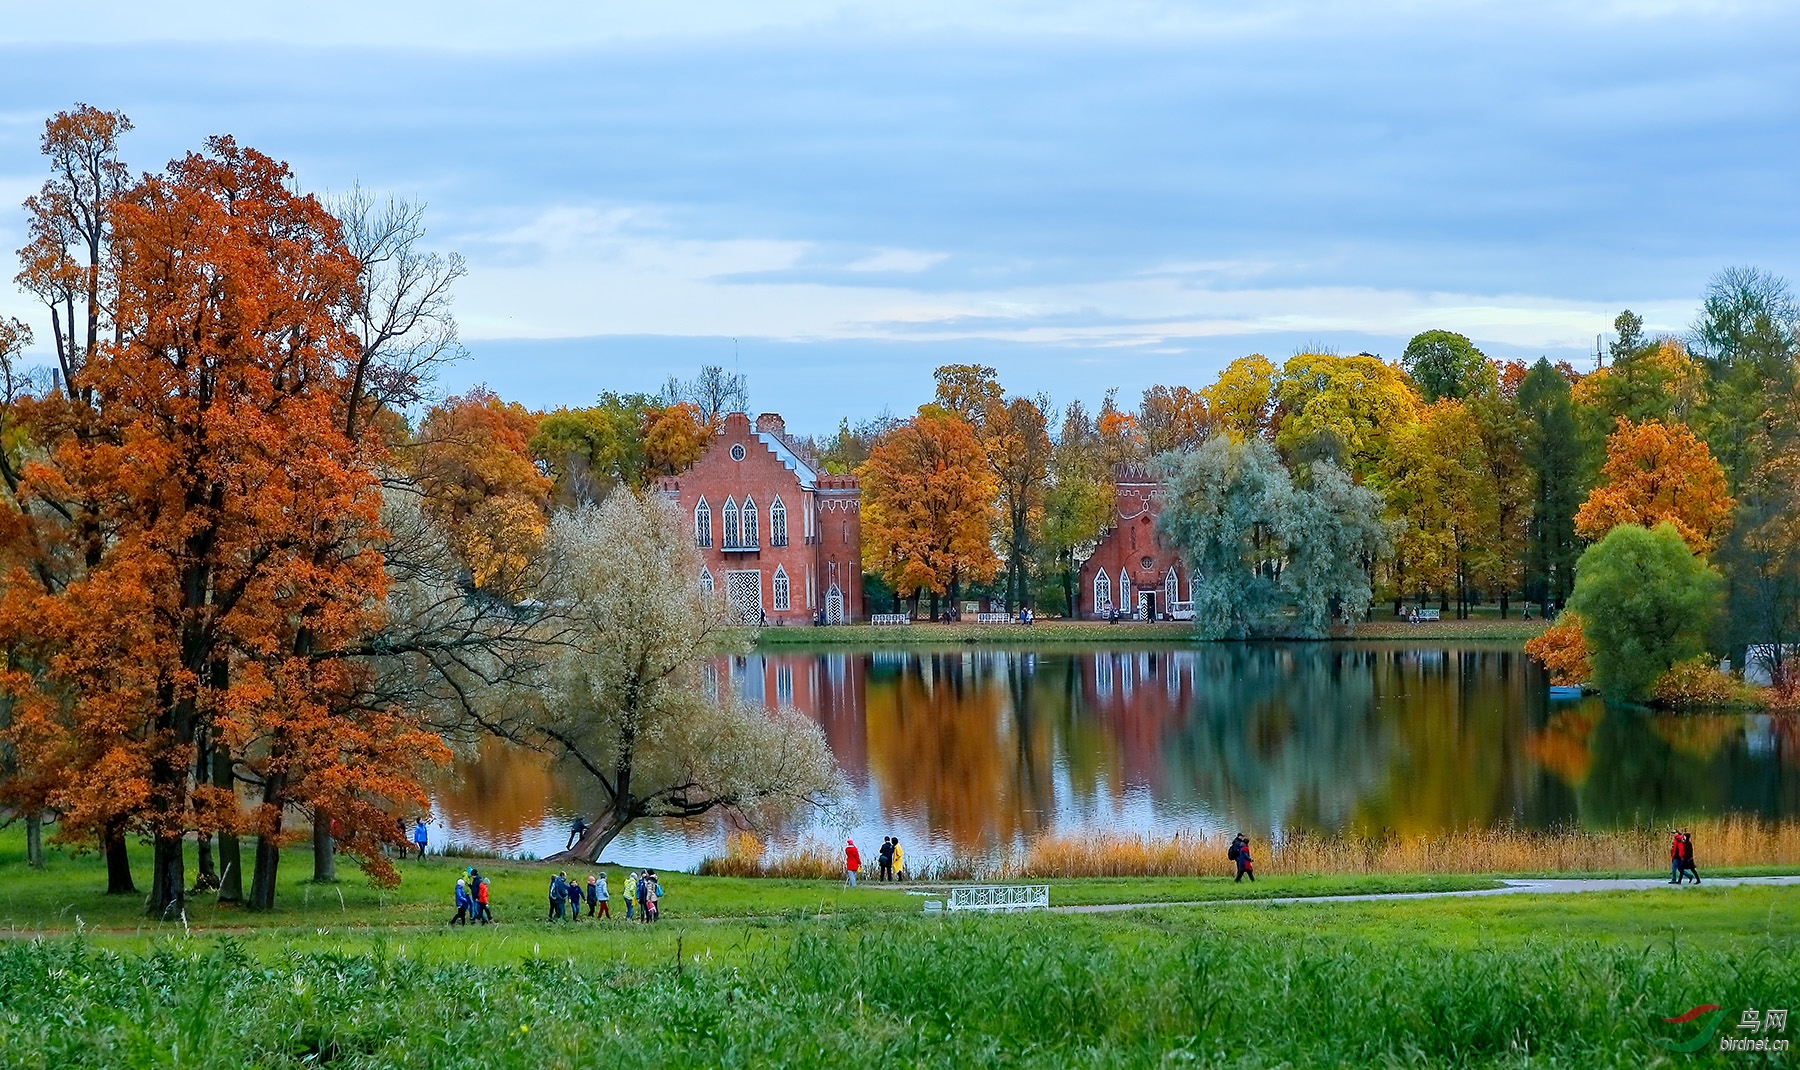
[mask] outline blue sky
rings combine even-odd
[[[1014,4],[719,3],[528,5],[317,2],[305,5],[75,3],[55,6],[0,0],[0,204],[15,204],[42,180],[35,142],[45,115],[78,100],[127,111],[137,124],[126,156],[145,169],[222,131],[290,161],[306,188],[329,193],[355,183],[428,201],[434,242],[469,258],[456,309],[472,358],[445,378],[445,390],[482,382],[532,405],[584,404],[602,389],[648,389],[705,361],[738,366],[750,377],[753,407],[783,410],[800,431],[913,407],[930,395],[930,368],[952,359],[993,363],[1012,390],[1094,401],[1111,385],[1129,399],[1151,382],[1203,384],[1229,359],[1258,350],[1278,359],[1311,342],[1396,356],[1411,333],[1436,326],[1465,332],[1496,355],[1579,359],[1623,306],[1664,330],[1686,325],[1709,274],[1730,263],[1800,275],[1800,4],[1538,3]],[[20,213],[0,210],[0,250],[22,244]],[[0,312],[44,319],[20,294],[0,285]]]

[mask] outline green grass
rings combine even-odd
[[[0,1064],[19,1067],[378,1067],[461,1068],[817,1067],[1510,1066],[1631,1067],[1726,1064],[1719,1054],[1671,1055],[1653,1042],[1688,1035],[1659,1021],[1701,1003],[1721,1003],[1734,1023],[1743,1007],[1789,1007],[1800,988],[1800,892],[1750,889],[1314,906],[1167,908],[1118,915],[949,918],[851,916],[551,929],[539,925],[373,935],[341,930],[199,939],[77,938],[0,945]]]

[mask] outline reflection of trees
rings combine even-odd
[[[1295,825],[1336,829],[1346,824],[1360,799],[1383,779],[1394,743],[1376,713],[1373,667],[1375,651],[1322,644],[1223,644],[1203,646],[1192,654],[1192,707],[1189,719],[1167,745],[1168,799],[1258,828]]]
[[[435,786],[434,803],[440,819],[457,831],[468,830],[481,845],[510,850],[518,848],[525,830],[541,822],[549,809],[568,802],[563,782],[554,774],[549,757],[490,737],[483,737],[474,758],[460,759]]]
[[[1046,726],[1027,701],[1023,710],[1014,710],[1005,667],[1016,655],[935,654],[913,657],[895,673],[870,673],[866,718],[870,767],[888,812],[918,813],[933,830],[941,830],[959,847],[977,848],[1011,841],[1045,827],[1053,801],[1049,777],[1051,749]]]

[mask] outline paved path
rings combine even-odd
[[[1260,898],[1235,898],[1174,902],[1148,902],[1051,907],[1054,913],[1101,913],[1167,907],[1373,902],[1447,898],[1463,898],[1521,894],[1548,894],[1609,891],[1642,891],[1670,887],[1667,878],[1610,879],[1587,878],[1507,880],[1498,888],[1404,893],[1380,893]],[[1800,886],[1800,875],[1709,878],[1701,887],[1770,886]]]

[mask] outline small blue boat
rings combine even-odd
[[[1570,701],[1577,700],[1583,697],[1584,692],[1582,687],[1577,685],[1551,685],[1548,689],[1548,698],[1553,701]]]

